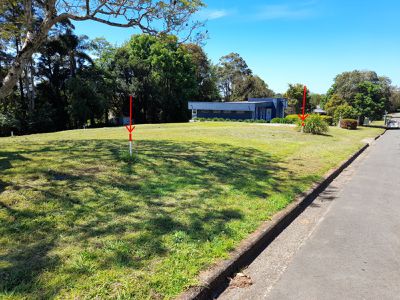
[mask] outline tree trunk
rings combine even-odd
[[[33,60],[31,60],[30,65],[30,82],[32,90],[31,93],[32,98],[30,104],[32,112],[35,108],[35,103],[36,93],[34,81],[35,72],[34,63],[33,65]]]
[[[49,31],[53,25],[60,21],[61,21],[61,17],[54,18],[48,15],[43,21],[39,29],[36,33],[28,32],[23,45],[16,57],[3,81],[3,84],[0,88],[0,100],[8,96],[12,93],[13,89],[26,66],[31,59],[33,54],[37,51],[47,37]]]

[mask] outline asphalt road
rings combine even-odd
[[[236,277],[229,288],[218,298],[223,300],[246,299],[391,299],[400,299],[400,129],[388,132],[369,147],[357,160],[332,182],[328,188],[247,268],[242,272],[247,280],[247,284],[241,284],[241,276]]]

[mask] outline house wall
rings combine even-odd
[[[284,117],[284,113],[285,105],[283,101],[287,99],[277,98],[252,98],[248,101],[238,102],[188,102],[188,108],[192,111],[192,117],[207,118],[220,118],[241,120],[248,119],[263,119],[269,121],[274,118],[279,117]],[[271,116],[267,115],[267,110],[271,109]],[[197,115],[193,113],[197,111]]]
[[[197,110],[197,117],[200,118],[221,118],[239,120],[252,119],[252,112],[248,111],[227,111],[215,110],[217,111],[209,110]]]

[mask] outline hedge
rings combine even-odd
[[[287,115],[285,118],[288,124],[295,124],[299,119],[298,115],[294,114],[290,114],[292,115]]]
[[[354,119],[342,119],[340,122],[340,127],[346,129],[350,129],[352,130],[357,129],[358,121]]]

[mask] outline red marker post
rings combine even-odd
[[[305,113],[306,99],[307,87],[305,86],[304,85],[303,98],[302,115],[298,114],[298,116],[302,121],[302,127],[306,126],[305,125],[305,122],[306,118],[310,115],[306,114]]]
[[[135,126],[132,126],[132,111],[133,103],[132,95],[130,95],[130,123],[128,127],[126,124],[126,129],[128,130],[129,134],[129,150],[130,156],[132,159],[133,155],[133,146],[132,133],[135,128]]]

